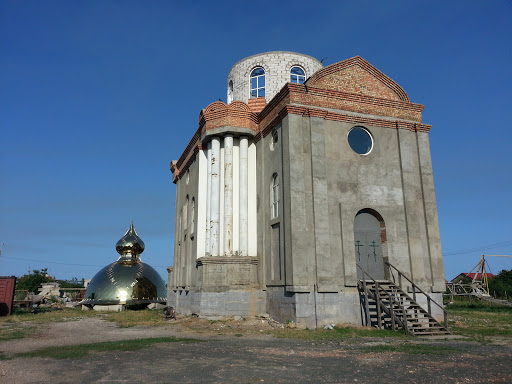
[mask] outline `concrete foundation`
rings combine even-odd
[[[329,293],[308,292],[300,293],[294,293],[285,291],[283,287],[267,288],[267,311],[271,318],[284,323],[292,321],[303,327],[312,328],[321,327],[328,324],[348,323],[353,324],[361,324],[361,308],[359,294],[356,289],[349,289],[345,292]]]
[[[212,319],[217,319],[225,317],[240,316],[248,317],[262,315],[266,313],[265,308],[265,292],[258,290],[228,290],[221,292],[200,292],[180,290],[178,291],[172,291],[169,295],[168,305],[178,309],[180,313],[187,315],[197,315],[202,318]]]

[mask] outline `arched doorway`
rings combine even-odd
[[[385,245],[386,237],[384,221],[378,212],[370,209],[363,209],[356,214],[354,222],[354,234],[355,254],[356,262],[370,275],[375,279],[380,280],[385,278],[383,254],[383,245]],[[362,271],[357,267],[358,279],[362,278]]]

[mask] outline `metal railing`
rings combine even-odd
[[[410,283],[412,291],[413,299],[417,303],[416,294],[423,294],[426,298],[428,310],[427,311],[430,316],[432,316],[432,303],[442,310],[444,319],[443,322],[444,327],[447,328],[447,312],[442,305],[436,302],[430,295],[425,292],[418,286],[408,277],[403,273],[391,264],[385,260],[385,264],[389,267],[389,271],[394,283],[397,283],[396,279],[394,272],[398,275],[398,285],[405,293],[406,291],[402,283],[402,277],[406,279]]]

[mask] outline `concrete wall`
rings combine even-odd
[[[428,293],[444,278],[442,263],[435,200],[427,134],[423,133],[327,120],[321,118],[292,115],[287,115],[275,129],[280,133],[280,147],[270,151],[271,133],[258,143],[259,183],[259,220],[263,283],[267,291],[267,309],[270,315],[283,321],[290,320],[305,324],[332,322],[360,322],[354,238],[354,219],[359,210],[367,208],[377,211],[384,219],[386,235],[386,259],[411,278]],[[372,151],[366,155],[357,154],[350,147],[347,138],[349,130],[356,125],[363,126],[372,134],[374,143]],[[270,219],[270,176],[275,172],[281,174],[282,210],[280,220]],[[272,230],[277,221],[280,225],[281,259],[276,261],[272,246]],[[275,267],[282,262],[282,274],[279,280],[275,278]]]
[[[172,286],[177,287],[190,288],[194,283],[196,279],[195,272],[196,272],[195,263],[197,256],[197,232],[198,212],[201,208],[198,202],[199,170],[199,159],[191,164],[186,174],[179,179],[176,184],[175,234],[174,249],[174,266],[172,274],[173,277]],[[195,209],[192,211],[192,201],[195,201]]]
[[[284,182],[285,193],[290,195],[290,216],[292,262],[286,270],[293,273],[293,286],[317,285],[320,292],[336,292],[356,285],[355,251],[353,226],[355,216],[360,209],[369,208],[379,212],[385,222],[387,239],[387,255],[391,263],[414,279],[417,284],[428,291],[444,275],[441,267],[440,244],[427,134],[401,129],[393,129],[362,125],[373,135],[374,145],[369,155],[359,155],[350,148],[347,138],[349,131],[355,124],[326,120],[320,118],[289,115],[286,123],[289,152],[289,179]],[[316,267],[311,263],[316,259]]]

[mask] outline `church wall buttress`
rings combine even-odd
[[[285,217],[286,271],[286,286],[288,291],[305,292],[311,292],[315,283],[315,242],[313,196],[313,180],[311,134],[308,117],[289,116],[282,121],[287,123],[283,132],[284,149],[283,166],[286,167],[284,184],[285,196],[285,209],[287,213]]]
[[[402,176],[403,202],[405,209],[405,220],[409,245],[409,254],[411,269],[412,280],[421,287],[426,288],[430,279],[429,267],[427,270],[427,265],[429,261],[429,253],[423,202],[423,195],[421,185],[421,177],[419,173],[418,154],[418,149],[416,139],[416,133],[411,131],[397,130],[399,145]]]
[[[422,180],[424,200],[424,208],[426,225],[428,237],[430,264],[430,277],[434,292],[444,292],[445,288],[444,273],[444,267],[442,257],[442,253],[436,201],[429,141],[429,137],[427,133],[418,132],[417,135],[420,163],[420,169]]]

